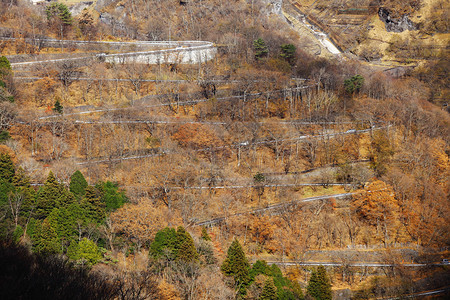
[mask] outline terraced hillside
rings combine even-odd
[[[314,1],[306,0],[290,0],[285,2],[285,9],[289,9],[305,15],[311,23],[319,27],[331,37],[329,38],[344,51],[348,51],[358,55],[367,60],[378,59],[404,61],[408,59],[432,59],[448,51],[449,25],[448,11],[450,10],[449,2],[440,0],[404,1],[378,1],[368,0],[350,1],[318,0]]]

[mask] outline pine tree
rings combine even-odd
[[[281,45],[281,52],[280,56],[286,60],[289,64],[293,65],[295,57],[296,47],[292,44],[285,44]]]
[[[49,20],[53,20],[51,19],[55,18],[59,19],[64,25],[71,25],[73,21],[71,14],[68,8],[65,4],[54,2],[46,8],[47,18]]]
[[[258,39],[253,41],[253,45],[255,53],[255,59],[258,60],[267,55],[268,53],[268,49],[266,45],[264,40],[262,38],[258,38]]]
[[[49,215],[53,208],[59,207],[59,200],[61,192],[61,188],[59,184],[51,171],[50,172],[44,185],[37,193],[37,203],[36,214],[38,218],[44,218]]]
[[[235,286],[239,291],[241,295],[246,295],[246,288],[250,281],[249,269],[250,265],[240,244],[236,238],[232,243],[228,249],[226,258],[221,267],[221,271],[227,276],[233,277],[235,281]]]
[[[317,270],[313,270],[312,274],[307,287],[308,294],[317,300],[331,300],[332,298],[331,284],[327,275],[326,270],[324,266],[318,266]]]
[[[75,195],[77,199],[82,199],[80,198],[84,196],[86,188],[87,188],[88,184],[86,180],[81,172],[77,170],[76,172],[72,174],[71,179],[69,186],[69,190]]]
[[[267,279],[265,283],[261,294],[259,298],[261,300],[276,300],[278,299],[277,290],[274,284],[272,279]]]
[[[356,75],[352,77],[344,80],[344,87],[345,89],[348,94],[354,94],[355,92],[359,92],[359,91],[362,87],[364,83],[364,78],[360,75]]]

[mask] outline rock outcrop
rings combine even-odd
[[[379,18],[385,23],[385,27],[388,32],[402,32],[406,30],[417,30],[417,28],[415,24],[410,20],[409,19],[407,15],[404,15],[400,18],[392,18],[389,10],[385,8],[381,7],[378,12]]]

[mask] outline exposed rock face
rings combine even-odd
[[[262,2],[266,4],[265,8],[264,8],[268,14],[276,14],[281,15],[282,0],[263,0]]]
[[[271,0],[268,2],[272,5],[273,9],[273,13],[277,14],[281,14],[282,0]]]
[[[69,8],[70,11],[73,16],[77,16],[81,14],[82,11],[86,8],[87,8],[93,4],[93,1],[87,1],[85,2],[81,2],[77,3]]]
[[[385,23],[385,27],[388,32],[402,32],[406,30],[417,30],[416,25],[410,20],[409,19],[407,15],[403,15],[403,17],[401,18],[392,18],[389,11],[385,8],[381,7],[378,12],[379,18]]]
[[[99,21],[103,23],[112,27],[114,31],[115,30],[119,30],[124,31],[126,30],[126,27],[122,20],[117,20],[115,17],[108,13],[104,12],[102,13],[101,13],[99,17]]]

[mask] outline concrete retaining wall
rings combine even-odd
[[[67,58],[50,60],[32,61],[15,63],[11,64],[14,67],[29,65],[70,61],[78,61],[81,63],[95,59],[112,63],[141,63],[152,64],[169,63],[192,64],[203,63],[213,59],[217,53],[217,49],[213,43],[204,41],[156,41],[120,42],[90,41],[57,40],[47,39],[34,40],[26,39],[27,42],[34,43],[40,43],[41,47],[75,47],[81,49],[95,49],[104,53],[77,58]],[[120,51],[125,53],[108,54],[108,50],[113,51]],[[2,38],[5,40],[13,40],[13,38]]]

